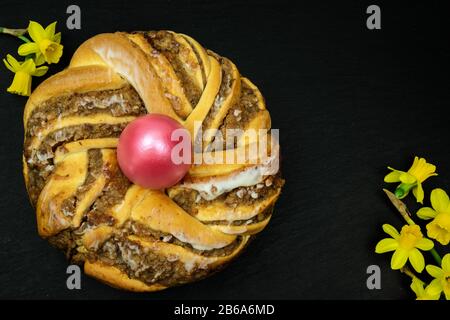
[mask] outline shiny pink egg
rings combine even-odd
[[[137,118],[129,123],[123,131],[120,136],[117,149],[117,155],[119,166],[128,179],[134,183],[145,188],[156,189],[162,189],[172,186],[181,180],[190,168],[191,152],[191,140],[188,131],[179,123],[175,120],[167,116],[159,114],[151,114]]]

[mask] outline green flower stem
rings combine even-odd
[[[435,248],[433,248],[430,250],[430,254],[431,254],[438,265],[439,266],[441,266],[442,262],[442,259],[438,253]]]
[[[27,31],[27,29],[12,29],[8,28],[0,27],[0,33],[2,33],[12,35],[18,37],[23,36]]]
[[[405,266],[400,269],[401,272],[407,275],[412,279],[416,278],[420,280],[407,266]]]
[[[407,196],[411,189],[417,185],[416,183],[409,184],[405,183],[401,183],[395,190],[394,192],[395,196],[399,199],[402,199]]]
[[[393,193],[386,189],[383,189],[384,193],[385,192],[389,199],[399,212],[401,215],[409,225],[415,225],[415,222],[411,219],[411,215],[408,209],[404,203],[396,197]],[[434,260],[438,263],[439,266],[441,266],[441,260],[442,260],[435,248],[433,248],[429,251],[432,256],[433,256]]]
[[[14,36],[20,39],[26,43],[30,43],[32,41],[23,35],[26,33],[27,33],[27,29],[12,29],[8,28],[0,27],[0,33],[7,34]]]
[[[30,43],[32,41],[27,38],[28,37],[22,36],[18,36],[18,38],[22,40],[26,43]]]

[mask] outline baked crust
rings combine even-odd
[[[69,68],[80,66],[93,65],[105,65],[112,69],[116,73],[128,81],[135,89],[142,99],[149,113],[159,113],[168,115],[175,119],[180,120],[173,110],[170,103],[164,94],[161,82],[157,77],[148,57],[143,50],[130,40],[122,33],[116,33],[112,34],[101,34],[93,37],[82,44],[77,50],[73,56],[70,63]]]
[[[231,61],[203,48],[198,42],[188,36],[170,31],[100,34],[84,42],[74,54],[68,68],[44,81],[30,96],[24,111],[25,136],[23,162],[23,173],[31,202],[35,206],[39,234],[65,251],[71,260],[84,265],[86,273],[114,287],[132,291],[155,291],[201,279],[219,270],[239,255],[255,234],[263,230],[270,220],[274,204],[279,196],[284,182],[276,171],[268,172],[274,164],[265,162],[234,164],[199,164],[192,167],[188,175],[178,184],[167,190],[148,190],[132,184],[122,173],[117,163],[115,150],[120,133],[127,124],[138,116],[147,113],[161,113],[172,117],[184,125],[195,140],[200,135],[194,121],[200,121],[204,129],[224,130],[236,125],[243,129],[270,130],[270,117],[259,89],[240,73]],[[223,156],[260,142],[256,139],[239,140],[239,145],[223,152]],[[215,139],[207,134],[202,150],[196,150],[203,155],[212,154],[208,149]],[[270,157],[277,158],[279,146],[275,145]]]
[[[105,90],[119,88],[125,85],[126,81],[122,78],[110,68],[100,65],[88,65],[81,67],[75,67],[68,69],[66,69],[50,77],[40,84],[33,92],[26,104],[23,117],[25,126],[34,108],[44,101],[52,97],[66,94],[76,92],[80,93],[84,92]]]
[[[147,285],[141,281],[129,278],[126,274],[119,269],[115,267],[106,265],[99,262],[94,262],[86,261],[84,265],[84,269],[85,273],[113,287],[130,291],[137,292],[145,292],[158,291],[167,288],[159,284]]]

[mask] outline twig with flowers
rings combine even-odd
[[[26,96],[30,96],[31,90],[32,76],[44,76],[48,70],[48,66],[43,66],[44,63],[50,64],[54,63],[58,63],[62,55],[63,47],[61,44],[61,33],[56,33],[56,22],[53,22],[44,29],[38,22],[30,21],[27,29],[15,29],[0,27],[0,33],[11,35],[16,37],[24,42],[18,49],[18,54],[25,57],[23,61],[16,60],[12,55],[8,55],[3,61],[6,67],[15,74],[13,81],[7,91],[11,93]],[[28,32],[29,38],[25,36]]]
[[[389,199],[399,212],[406,222],[399,233],[392,225],[384,224],[381,228],[392,238],[385,238],[378,242],[375,249],[376,253],[394,252],[391,259],[391,269],[400,271],[412,278],[411,287],[418,300],[439,300],[443,292],[446,299],[450,301],[450,253],[446,254],[442,259],[435,248],[435,244],[432,239],[443,245],[448,245],[450,241],[450,198],[444,190],[437,188],[432,191],[430,197],[431,207],[422,207],[416,213],[417,217],[424,220],[433,220],[426,225],[428,239],[423,236],[420,226],[415,223],[411,214],[404,202],[400,200],[406,197],[411,190],[418,203],[422,204],[425,196],[422,183],[429,178],[437,175],[435,166],[429,163],[423,158],[415,157],[413,164],[409,170],[405,172],[388,167],[392,171],[384,177],[384,181],[388,183],[399,183],[393,194],[388,189],[383,189]],[[428,285],[415,274],[420,273],[425,269],[434,278]],[[428,251],[435,260],[436,265],[428,264],[425,268],[425,260],[421,251]],[[416,273],[407,266],[408,261]]]

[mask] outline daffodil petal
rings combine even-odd
[[[414,277],[412,280],[410,287],[414,293],[415,293],[417,297],[423,296],[425,290],[423,289],[424,283],[420,280],[418,278]]]
[[[410,250],[409,255],[409,260],[411,263],[411,264],[416,271],[420,273],[422,272],[425,266],[425,262],[424,258],[422,254],[417,248],[414,248]]]
[[[442,291],[442,290],[441,286],[436,283],[440,281],[438,279],[434,279],[425,289],[426,294],[433,297],[434,300],[440,299],[439,298]],[[434,280],[434,284],[433,282]]]
[[[38,66],[42,65],[45,61],[45,58],[40,52],[36,54],[35,61],[36,66]]]
[[[437,174],[436,172],[435,174],[436,166],[434,165],[429,163],[423,158],[416,159],[415,157],[414,163],[408,171],[410,174],[417,178],[418,181],[422,183],[423,182],[427,179],[432,176],[436,176]]]
[[[56,24],[57,23],[56,21],[52,23],[45,28],[45,32],[46,36],[48,39],[52,39],[53,38],[55,34]]]
[[[429,178],[433,176],[437,176],[438,174],[434,171],[436,171],[436,166],[428,163],[425,166],[425,170],[424,168],[425,173],[424,173],[422,182]]]
[[[418,165],[420,162],[420,160],[418,156],[415,156],[413,162],[413,163],[410,169],[411,170],[418,166]]]
[[[45,38],[45,31],[43,27],[38,23],[34,21],[30,21],[29,24],[28,28],[28,32],[31,38],[34,42],[39,42],[43,39]]]
[[[36,76],[38,76],[39,77],[45,75],[48,70],[48,67],[46,66],[42,66],[38,68],[37,67],[34,73],[31,75]]]
[[[398,242],[395,240],[391,238],[388,238],[380,240],[376,246],[375,251],[377,253],[383,253],[393,251],[397,249],[398,247]]]
[[[417,186],[412,189],[413,194],[415,197],[418,203],[424,204],[423,203],[424,195],[424,191],[421,183],[419,182],[417,182]]]
[[[62,55],[63,51],[63,46],[54,42],[48,47],[51,47],[53,49],[50,51],[45,51],[44,54],[45,59],[49,64],[52,63],[58,63]]]
[[[439,300],[440,296],[440,292],[436,294],[431,293],[427,290],[425,290],[424,294],[421,300],[426,300],[430,301],[435,300]]]
[[[400,235],[398,231],[392,225],[388,224],[383,224],[382,228],[384,229],[382,230],[393,238],[396,239],[398,239]]]
[[[446,300],[450,300],[450,290],[445,290],[444,288],[444,293]]]
[[[425,238],[423,238],[419,240],[416,245],[417,248],[423,250],[423,251],[427,251],[431,250],[434,246],[434,244],[432,240]]]
[[[61,40],[61,32],[58,32],[58,33],[54,35],[52,40],[57,43],[60,44]]]
[[[15,71],[15,72],[20,69],[21,64],[11,55],[9,53],[7,56],[7,60],[8,62]]]
[[[448,254],[447,254],[443,257],[441,265],[443,270],[447,271],[445,272],[450,272],[450,253]]]
[[[439,293],[441,293],[443,290],[442,286],[441,279],[435,279],[431,281],[431,282],[427,287],[427,289],[436,294]],[[427,270],[428,272],[428,267],[430,266],[427,266]]]
[[[21,70],[29,74],[30,74],[34,73],[36,68],[35,65],[34,61],[32,59],[28,59],[24,61],[24,62],[21,66]]]
[[[419,209],[416,214],[420,219],[427,220],[431,219],[435,217],[436,217],[437,213],[436,211],[429,207],[424,207],[420,209]]]
[[[400,176],[403,172],[396,170],[390,167],[387,169],[394,170],[388,174],[384,177],[384,182],[388,183],[392,183],[399,182],[400,180],[399,178]]]
[[[30,74],[21,70],[20,70],[15,73],[13,80],[11,84],[7,89],[7,92],[24,96],[29,96],[31,91],[31,85],[32,79]]]
[[[22,56],[26,56],[30,54],[35,53],[39,51],[39,48],[37,44],[35,43],[25,43],[18,47],[18,54]]]
[[[402,268],[406,263],[408,259],[408,253],[406,250],[399,248],[393,253],[391,260],[391,267],[393,270],[397,270]]]
[[[445,191],[439,188],[435,188],[437,189],[432,190],[430,198],[432,206],[437,212],[446,212],[449,206],[450,202],[450,201],[449,197]]]
[[[442,213],[437,215],[435,219],[426,225],[427,233],[428,237],[436,240],[440,243],[444,245],[447,245],[450,241],[450,232],[441,226],[440,221],[441,220],[446,218],[447,214],[442,214]]]
[[[427,265],[426,268],[427,272],[433,277],[437,279],[439,279],[443,277],[444,273],[442,269],[434,265]]]
[[[399,176],[399,180],[403,183],[408,184],[412,184],[416,182],[418,180],[415,177],[410,174],[406,172],[404,172]]]
[[[15,69],[10,65],[6,59],[3,59],[3,61],[7,69],[14,73],[15,73]]]

